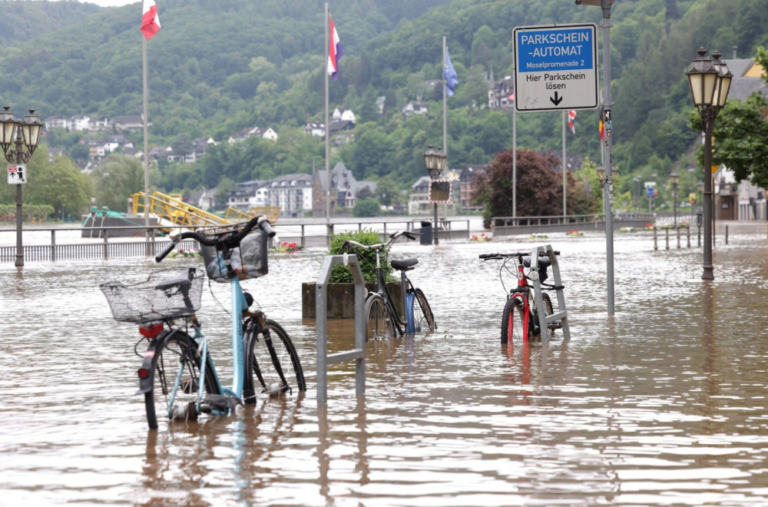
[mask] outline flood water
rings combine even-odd
[[[301,320],[301,282],[316,278],[324,252],[320,249],[270,256],[270,275],[244,284],[269,317],[283,324],[298,347],[308,383],[307,395],[286,400],[265,400],[233,416],[147,431],[142,397],[136,396],[138,359],[132,349],[139,336],[134,325],[115,323],[98,284],[108,280],[141,281],[156,265],[144,259],[27,264],[21,275],[12,266],[0,265],[0,504],[29,506],[53,504],[387,506],[604,505],[768,505],[768,242],[763,235],[732,235],[728,247],[719,242],[715,250],[715,282],[701,282],[701,248],[654,251],[650,236],[616,235],[616,316],[605,316],[605,237],[552,235],[546,241],[560,251],[572,340],[563,344],[561,331],[549,347],[500,346],[500,319],[505,299],[496,263],[478,261],[478,254],[531,248],[528,238],[494,243],[452,242],[435,247],[396,245],[393,258],[418,257],[420,261],[411,278],[428,295],[439,329],[435,334],[368,344],[366,396],[355,398],[353,363],[337,365],[330,371],[328,410],[317,410],[314,322]],[[206,289],[200,314],[224,383],[231,384],[228,317],[216,302],[229,305],[227,286],[213,284],[213,295]],[[330,351],[353,349],[348,323],[331,325]],[[190,265],[196,260],[175,259],[165,265]]]

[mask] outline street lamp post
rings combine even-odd
[[[674,228],[677,229],[677,216],[676,212],[677,204],[677,191],[679,180],[679,175],[674,169],[670,174],[670,180],[672,185],[673,197],[673,204]]]
[[[714,280],[714,275],[712,261],[712,184],[711,171],[712,163],[711,142],[716,118],[720,110],[725,106],[731,82],[732,76],[725,63],[720,61],[720,53],[716,51],[712,53],[714,60],[706,55],[707,51],[703,46],[696,50],[699,56],[693,60],[686,74],[688,79],[694,104],[699,111],[705,135],[704,158],[704,222],[703,280]]]
[[[431,182],[433,182],[439,178],[446,166],[447,160],[447,156],[439,149],[435,150],[430,145],[428,149],[423,155],[426,168],[429,174]],[[438,234],[438,203],[434,201],[434,225],[433,229],[434,245],[439,245]]]
[[[12,164],[23,164],[30,161],[38,143],[43,123],[33,109],[29,109],[29,114],[25,115],[24,120],[17,120],[11,111],[9,106],[5,106],[0,114],[0,145],[7,161]],[[16,214],[17,236],[17,247],[15,267],[24,267],[24,260],[22,240],[22,185],[18,183],[16,193]]]

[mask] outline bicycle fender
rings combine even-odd
[[[164,342],[171,334],[166,330],[159,335],[151,340],[144,354],[140,369],[145,369],[149,373],[147,377],[143,379],[140,379],[139,390],[134,394],[137,395],[144,394],[151,391],[153,386],[156,363],[156,359],[155,354],[160,344]]]

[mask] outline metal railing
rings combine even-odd
[[[163,237],[174,230],[199,230],[226,227],[232,224],[212,224],[206,223],[194,225],[151,225],[147,228],[143,225],[43,228],[26,229],[22,232],[50,232],[51,239],[48,245],[23,245],[25,261],[45,261],[152,256],[160,251],[167,242]],[[362,222],[345,221],[326,224],[309,223],[287,224],[278,230],[280,242],[294,242],[303,247],[318,246],[328,246],[337,226],[356,225],[359,231],[365,227],[378,229],[385,236],[390,232],[404,228],[416,234],[420,234],[420,229],[414,226],[422,220],[408,218],[401,221]],[[464,239],[470,237],[470,220],[440,220],[438,232],[440,239]],[[66,231],[80,231],[82,239],[95,241],[93,243],[65,244],[57,244],[57,233]],[[15,262],[16,246],[0,246],[0,263]],[[306,227],[320,227],[325,229],[323,234],[308,235]],[[118,239],[118,231],[130,231],[137,234],[136,239],[132,240],[124,235]],[[186,242],[177,249],[196,249],[196,242]],[[1,233],[15,233],[16,229],[0,229],[0,241],[3,237]],[[454,222],[466,224],[466,229],[454,229]],[[393,228],[392,224],[400,224],[400,228]]]
[[[531,216],[511,217],[499,216],[491,217],[490,222],[492,227],[497,226],[510,227],[536,225],[569,225],[574,224],[597,223],[605,221],[605,214],[586,214],[584,215],[569,215],[565,217],[561,215],[551,216]],[[632,212],[628,213],[614,214],[614,221],[638,221],[645,220],[650,222],[654,222],[655,214],[642,212]]]

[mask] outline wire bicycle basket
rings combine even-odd
[[[259,278],[268,274],[268,238],[266,233],[262,231],[254,231],[241,240],[239,247],[232,250],[230,261],[239,279]],[[211,280],[221,283],[227,283],[229,280],[226,267],[221,256],[215,247],[200,245],[206,269],[206,273]]]
[[[190,267],[188,268],[176,268],[156,271],[149,275],[146,281],[128,285],[116,281],[104,283],[100,287],[108,302],[114,318],[117,322],[127,322],[141,324],[151,322],[164,321],[193,316],[200,308],[203,285],[203,274],[201,270]]]

